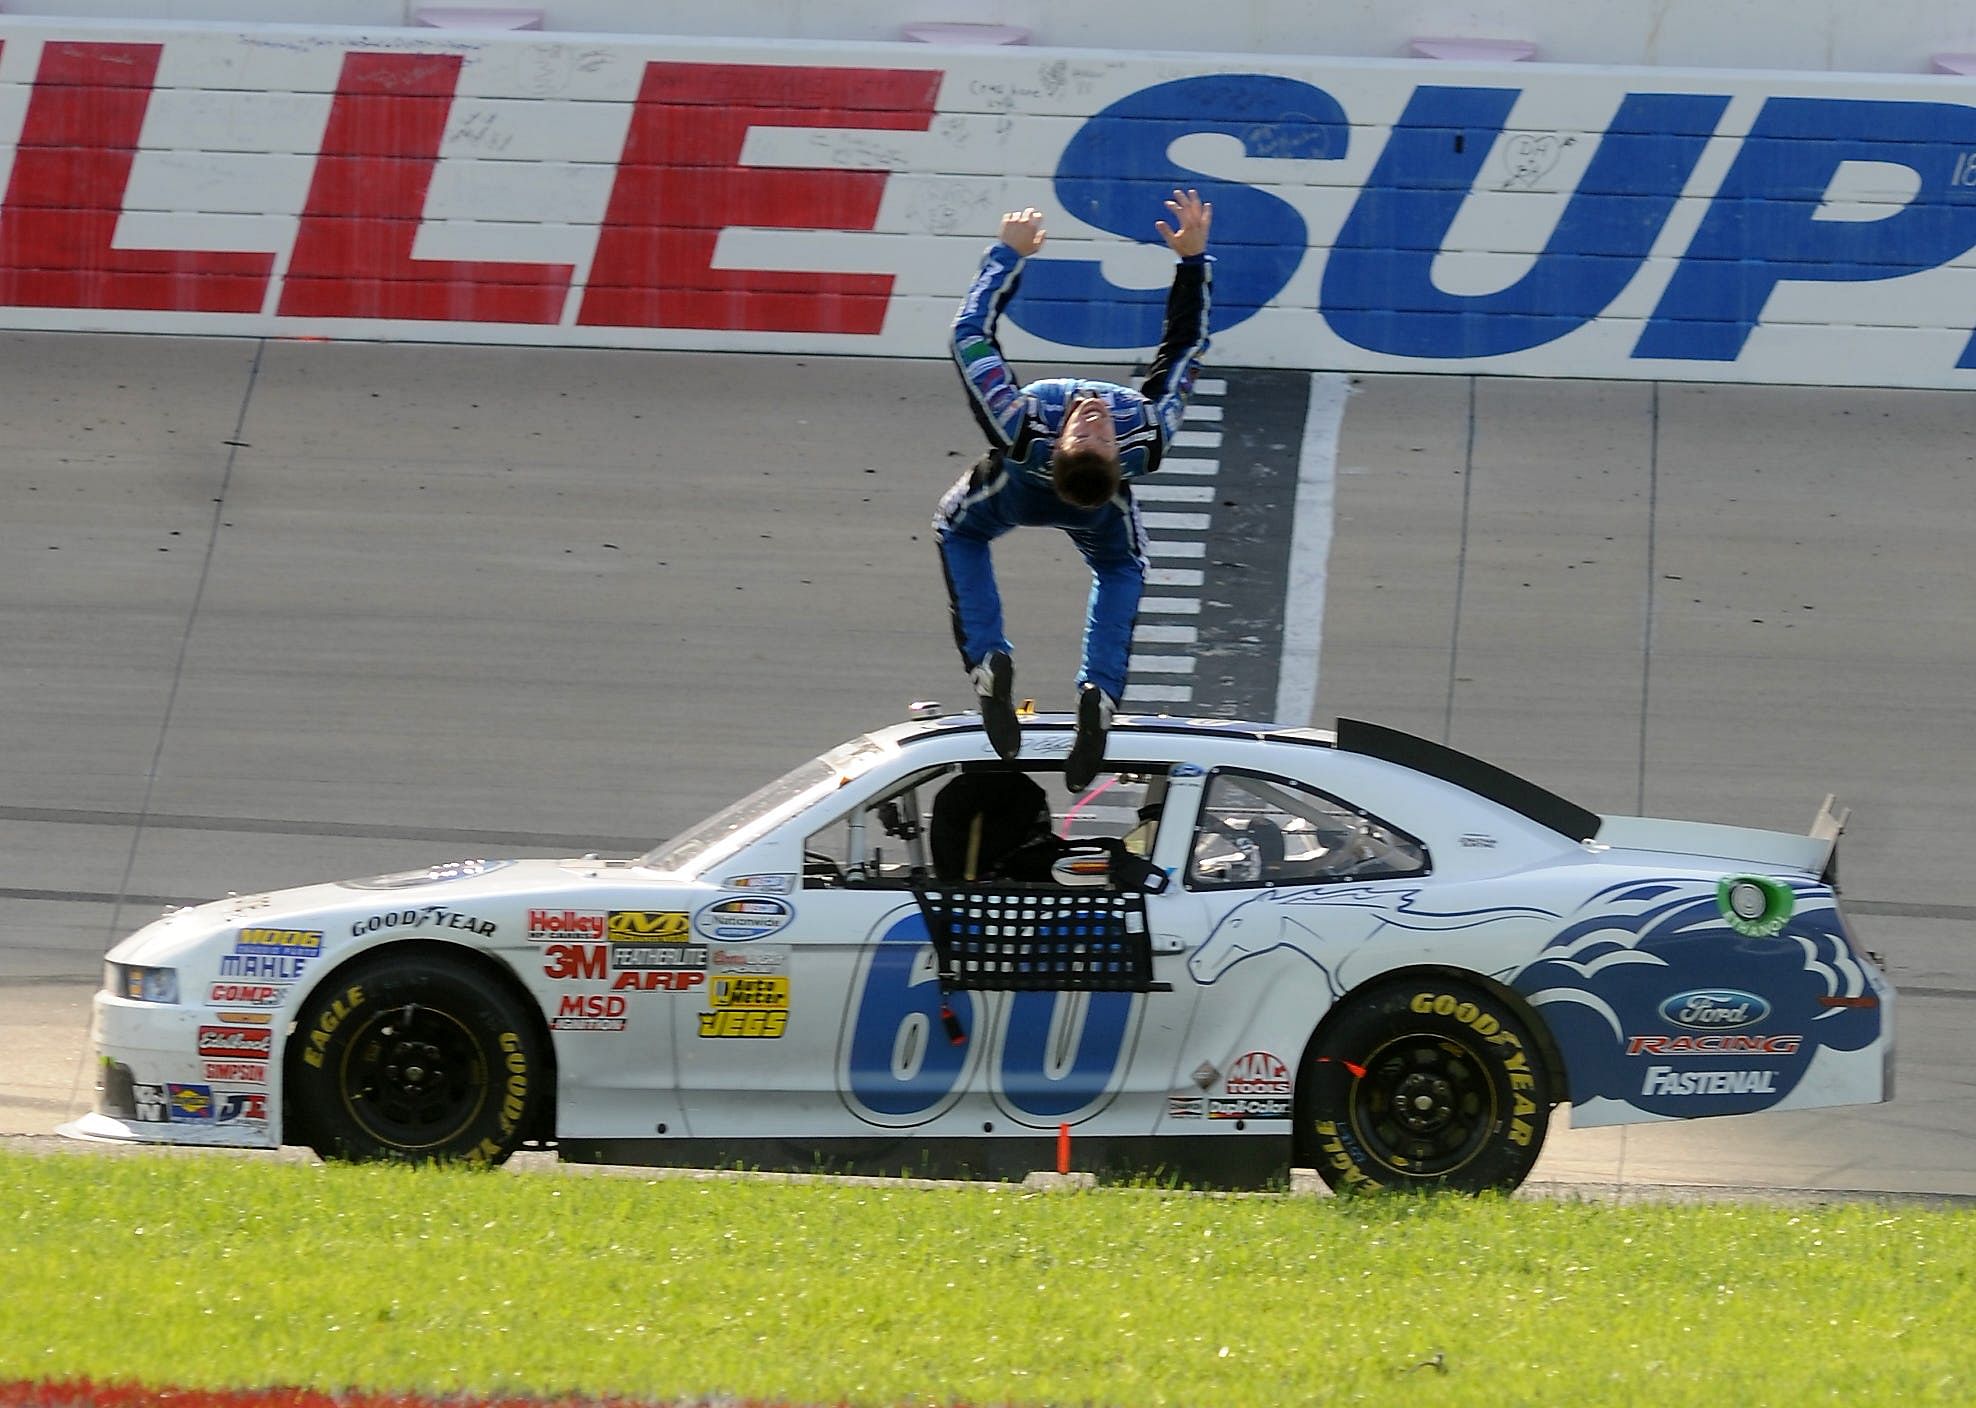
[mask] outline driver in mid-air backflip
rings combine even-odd
[[[1131,636],[1146,570],[1146,537],[1128,482],[1157,470],[1166,446],[1178,430],[1207,341],[1211,260],[1205,253],[1212,210],[1194,191],[1176,191],[1165,204],[1173,222],[1155,221],[1157,232],[1180,260],[1169,292],[1162,340],[1139,391],[1103,381],[1059,377],[1016,387],[994,336],[995,321],[1016,288],[1022,261],[1040,248],[1045,236],[1041,212],[1033,208],[1007,214],[953,323],[952,348],[976,416],[992,447],[944,496],[934,519],[959,648],[975,686],[988,736],[999,755],[1012,759],[1020,750],[1020,730],[1013,703],[1013,664],[990,554],[991,541],[1017,525],[1053,525],[1068,533],[1093,573],[1077,694],[1077,734],[1064,771],[1072,791],[1092,782],[1103,756],[1106,732],[1125,686]]]

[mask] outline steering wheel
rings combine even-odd
[[[1238,858],[1228,864],[1224,879],[1237,883],[1274,881],[1280,877],[1286,853],[1286,843],[1281,829],[1272,821],[1258,817],[1238,818],[1210,815],[1204,824],[1207,830],[1223,837],[1238,854]]]

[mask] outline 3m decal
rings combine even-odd
[[[544,948],[544,973],[549,979],[564,980],[605,977],[609,970],[609,948],[601,944],[595,945],[556,943]]]

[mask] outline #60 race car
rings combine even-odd
[[[1080,1169],[1154,1169],[1199,1182],[1246,1185],[1314,1166],[1335,1189],[1514,1187],[1536,1162],[1554,1105],[1569,1100],[1578,1126],[1883,1101],[1891,1097],[1893,988],[1847,932],[1832,882],[1839,819],[1826,806],[1810,836],[1592,813],[1515,776],[1426,740],[1351,720],[1334,732],[1165,717],[1119,717],[1097,783],[1052,814],[1074,721],[1025,716],[1020,758],[1001,762],[972,714],[918,718],[844,744],[636,859],[486,860],[214,902],[171,912],[112,949],[93,1018],[101,1072],[95,1111],[64,1129],[80,1137],[237,1146],[309,1145],[331,1158],[500,1161],[525,1144],[551,1145],[571,1161],[1009,1175],[1049,1166],[1064,1130]]]

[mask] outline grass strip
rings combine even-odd
[[[1553,1203],[1504,1199],[1230,1199],[1134,1188],[1058,1193],[564,1176],[135,1156],[116,1160],[0,1152],[0,1380],[87,1380],[205,1387],[756,1398],[855,1403],[1247,1404],[1392,1402],[1397,1394],[1451,1406],[1547,1402],[1970,1403],[1976,1392],[1976,1213],[1851,1204],[1815,1207]]]

